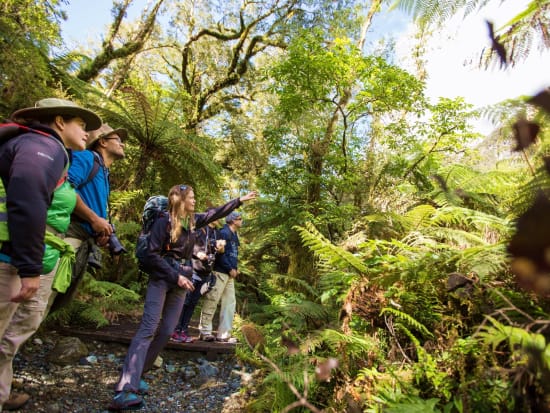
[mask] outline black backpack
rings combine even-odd
[[[155,220],[164,214],[167,214],[168,202],[168,197],[161,195],[156,195],[150,197],[145,203],[142,216],[142,229],[137,239],[135,255],[137,259],[140,270],[147,272],[148,268],[147,262],[149,238],[152,225]]]

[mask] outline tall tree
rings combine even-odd
[[[59,24],[65,17],[61,9],[62,5],[67,2],[60,0],[4,0],[0,6],[0,115],[5,118],[16,108],[27,106],[48,95],[52,95],[54,87],[50,69],[49,55],[52,46],[59,46],[61,42]]]

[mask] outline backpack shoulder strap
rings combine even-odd
[[[102,165],[102,161],[99,154],[95,151],[91,151],[93,155],[93,163],[92,168],[88,176],[85,181],[78,185],[77,189],[79,189],[86,185],[93,180],[99,171],[100,166]]]

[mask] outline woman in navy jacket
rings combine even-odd
[[[175,185],[168,193],[168,214],[161,216],[153,223],[149,239],[148,252],[149,281],[146,295],[142,320],[128,350],[119,381],[115,387],[115,396],[110,409],[125,409],[138,406],[143,402],[138,393],[147,393],[148,386],[141,378],[142,374],[151,368],[158,355],[168,341],[176,325],[184,303],[186,291],[193,291],[191,258],[197,229],[227,215],[246,201],[256,198],[256,192],[251,192],[220,207],[212,209],[204,213],[195,213],[195,198],[193,188],[185,185]]]

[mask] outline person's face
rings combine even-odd
[[[188,214],[193,213],[195,210],[195,200],[194,191],[190,190],[187,194],[183,200],[181,205],[182,205],[183,212],[187,213]]]
[[[107,137],[102,139],[105,144],[105,147],[108,153],[112,155],[115,159],[121,159],[125,157],[124,148],[124,144],[122,140],[118,134],[112,134]]]
[[[59,133],[66,147],[70,149],[78,151],[86,149],[86,142],[88,138],[88,134],[85,130],[86,124],[80,117],[76,117],[69,120],[65,120],[61,119],[62,123],[62,128],[60,128]]]
[[[236,217],[233,221],[233,223],[237,228],[241,228],[242,227],[243,219],[242,221],[242,216],[237,218]]]

